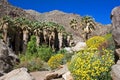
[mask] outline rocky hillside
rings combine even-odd
[[[26,10],[26,12],[32,15],[39,21],[48,21],[49,22],[50,21],[55,22],[59,24],[64,26],[67,32],[68,32],[74,35],[75,40],[79,40],[77,41],[81,40],[82,42],[83,38],[82,40],[82,35],[83,31],[81,30],[80,23],[82,16],[81,16],[77,14],[70,13],[66,13],[61,11],[56,10],[44,13],[39,13],[33,10]],[[99,23],[95,22],[96,24],[96,30],[90,35],[92,36],[99,35],[103,35],[111,30],[111,25],[110,24],[106,25],[103,25]],[[70,26],[70,22],[72,19],[76,19],[77,20],[79,29],[77,30],[73,30]]]
[[[8,15],[12,17],[26,17],[26,18],[34,20],[35,18],[29,14],[27,13],[25,13],[27,12],[23,10],[23,9],[15,7],[16,6],[12,6],[10,3],[9,4],[7,0],[0,0],[0,17],[2,17]]]

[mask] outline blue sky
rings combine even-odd
[[[42,13],[44,12],[48,12],[54,10],[58,10],[63,11],[69,13],[73,13],[78,14],[82,16],[89,15],[95,18],[95,22],[96,21],[103,24],[109,24],[111,23],[110,16],[111,10],[116,6],[120,6],[120,0],[8,0],[12,5],[25,9],[32,9]]]

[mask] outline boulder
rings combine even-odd
[[[120,48],[120,5],[119,7],[115,7],[112,11],[111,13],[112,25],[112,30],[113,28],[112,33],[113,39],[115,44],[115,48],[118,49]],[[115,64],[119,59],[119,55],[120,53],[116,52],[116,49],[114,54],[115,56]],[[117,51],[118,51],[118,50],[117,49]]]
[[[66,47],[63,49],[67,51],[67,53],[73,53],[73,52],[71,47]]]
[[[49,80],[62,78],[62,75],[66,73],[67,71],[68,73],[68,70],[67,65],[63,65],[62,68],[59,69],[54,71],[55,72],[53,72],[46,74],[46,78],[43,80]]]
[[[78,42],[73,48],[72,46],[72,51],[79,51],[84,49],[85,47],[86,49],[86,45],[87,46],[85,42]]]
[[[114,39],[116,48],[119,48],[120,46],[120,36],[119,38],[120,32],[120,27],[113,29],[112,33],[113,39]]]
[[[120,60],[118,60],[116,64],[112,66],[111,74],[112,80],[120,80]]]
[[[8,72],[12,70],[13,66],[18,62],[19,62],[19,60],[17,56],[17,55],[14,54],[12,50],[3,43],[1,39],[0,41],[0,76],[4,75],[3,74]]]
[[[30,73],[35,79],[36,80],[44,80],[46,78],[46,74],[48,74],[52,72],[50,71],[36,71],[34,72],[30,72]]]
[[[9,73],[4,75],[5,76],[0,77],[0,80],[36,80],[28,73],[26,68],[18,68],[20,69],[16,69],[10,72]]]
[[[73,80],[73,76],[72,78],[70,71],[67,72],[63,75],[62,76],[64,80]]]
[[[58,73],[54,73],[56,72],[52,73],[49,73],[47,74],[45,79],[43,80],[49,80],[54,79],[58,77]]]
[[[119,17],[120,13],[120,6],[116,7],[112,10],[111,14],[112,24],[112,25],[114,29],[119,27],[120,29],[120,15]]]
[[[120,48],[116,49],[115,50],[115,51],[120,58]]]

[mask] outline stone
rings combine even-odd
[[[113,39],[114,39],[116,48],[120,48],[120,36],[119,38],[120,32],[120,27],[113,29],[112,33]]]
[[[73,76],[72,78],[70,71],[67,72],[63,75],[62,76],[64,80],[73,80]]]
[[[36,80],[44,80],[46,78],[46,74],[51,73],[51,71],[37,71],[33,72],[30,72],[30,73],[35,79]]]
[[[67,72],[68,72],[68,70],[67,65],[63,65],[60,69],[56,70],[55,71],[48,74],[46,76],[45,80],[57,79],[62,78],[62,75]]]
[[[5,73],[7,73],[12,70],[14,65],[19,62],[19,60],[17,56],[18,55],[15,55],[13,51],[2,42],[2,40],[0,40],[0,73],[1,75],[0,76]]]
[[[119,61],[118,59],[117,64],[120,65],[120,60]]]
[[[71,47],[66,47],[63,49],[67,51],[67,53],[73,53],[73,52]]]
[[[73,48],[72,46],[72,51],[78,51],[82,50],[87,47],[87,46],[85,42],[78,42]]]
[[[111,74],[112,80],[120,80],[120,65],[116,64],[112,66]]]
[[[50,80],[58,77],[58,73],[49,73],[45,76],[47,77],[43,80]]]
[[[113,31],[112,29],[112,34],[115,45],[115,54],[114,52],[115,60],[115,64],[119,59],[119,54],[120,54],[117,49],[119,49],[120,47],[120,6],[119,6],[117,7],[116,7],[112,10],[111,15],[112,23],[112,27]]]
[[[120,48],[116,49],[115,50],[115,51],[120,58]]]
[[[36,80],[28,73],[26,68],[18,68],[20,69],[16,69],[10,72],[9,73],[4,75],[5,76],[0,77],[0,80]]]
[[[116,7],[112,10],[111,15],[112,22],[113,28],[117,28],[120,27],[120,15],[119,17],[120,13],[120,6]]]

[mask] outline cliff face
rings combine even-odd
[[[27,11],[22,10],[24,9],[18,8],[16,7],[11,5],[7,0],[0,0],[0,17],[2,17],[8,15],[12,17],[26,17],[26,18],[34,20],[35,18],[29,14],[27,13],[25,12]]]

